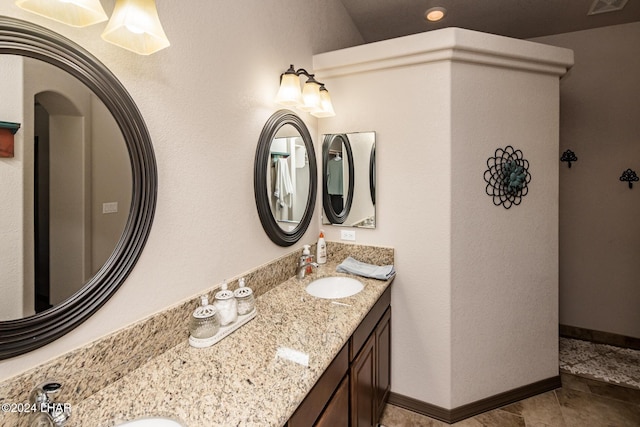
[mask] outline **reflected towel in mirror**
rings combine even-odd
[[[289,170],[287,158],[279,158],[276,163],[276,178],[274,195],[277,199],[279,207],[286,207],[284,206],[292,207],[292,202],[294,189]]]

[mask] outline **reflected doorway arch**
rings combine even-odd
[[[37,314],[64,300],[77,290],[72,284],[85,283],[91,254],[86,251],[90,224],[90,186],[84,185],[88,173],[89,146],[86,142],[85,118],[73,102],[59,92],[46,91],[35,94],[34,105],[34,309]]]

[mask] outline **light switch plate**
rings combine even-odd
[[[348,241],[354,241],[356,240],[355,231],[356,230],[341,230],[341,240]]]

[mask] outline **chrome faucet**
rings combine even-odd
[[[313,256],[311,255],[304,255],[306,256],[301,256],[299,262],[296,275],[299,280],[305,279],[306,269],[309,267],[313,268],[317,268],[318,264],[314,262],[306,261],[309,257],[313,258]]]
[[[36,411],[32,414],[33,419],[31,425],[43,426],[62,427],[71,415],[71,405],[68,403],[57,403],[52,401],[51,395],[56,394],[60,391],[62,385],[57,382],[46,382],[34,388],[30,394],[30,402],[36,406]]]

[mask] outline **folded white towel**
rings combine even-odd
[[[393,265],[379,266],[358,261],[351,257],[349,257],[336,267],[336,272],[348,273],[381,280],[387,280],[394,276],[396,272]]]

